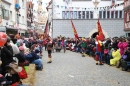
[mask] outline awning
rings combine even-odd
[[[4,26],[0,26],[0,32],[6,32],[6,27]]]
[[[17,31],[19,29],[11,27],[6,27],[6,30],[12,30]]]

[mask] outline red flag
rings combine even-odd
[[[99,40],[103,41],[104,39],[105,38],[103,33],[102,30],[99,19],[98,18],[97,27],[98,25],[98,30]]]
[[[72,19],[71,21],[72,27],[74,34],[75,38],[78,39],[79,39],[78,34],[74,25]]]
[[[48,22],[47,20],[46,26],[44,32],[44,37],[42,38],[46,38],[47,37],[49,33],[48,28]]]

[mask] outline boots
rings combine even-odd
[[[49,58],[49,61],[46,63],[52,63],[52,58]]]

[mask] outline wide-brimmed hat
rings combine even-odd
[[[16,73],[17,71],[17,73],[22,71],[22,67],[19,67],[17,63],[15,62],[11,62],[10,64],[5,67],[10,68],[12,68]]]

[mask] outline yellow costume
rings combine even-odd
[[[121,57],[120,51],[118,50],[115,51],[115,49],[112,53],[113,59],[110,60],[110,65],[116,65],[117,61],[119,61],[119,60]]]

